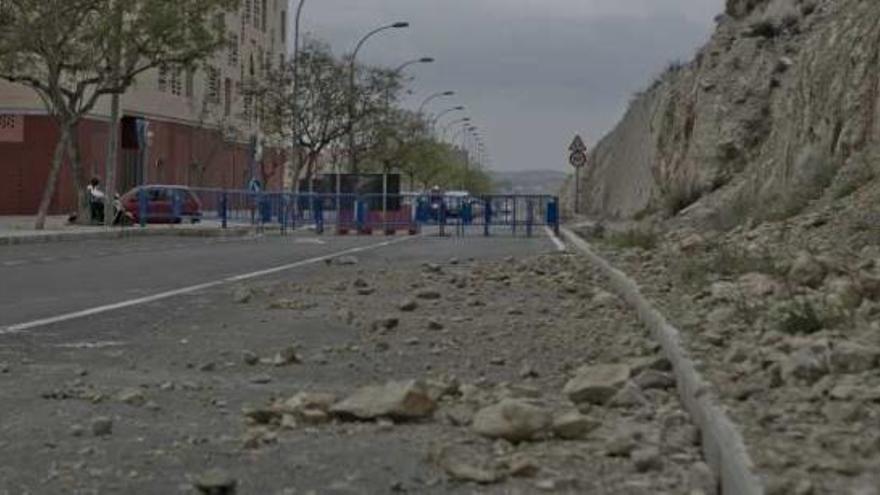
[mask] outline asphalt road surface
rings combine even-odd
[[[462,258],[487,258],[534,254],[554,250],[554,245],[543,231],[537,230],[533,238],[492,237],[487,239],[478,236],[437,238],[427,235],[416,238],[406,237],[317,236],[302,234],[287,237],[271,236],[237,239],[144,238],[120,240],[69,242],[29,245],[18,245],[0,248],[0,334],[14,326],[32,324],[82,311],[129,303],[239,276],[259,275],[261,271],[278,269],[282,276],[296,278],[295,270],[305,268],[317,258],[349,253],[400,260],[434,260],[456,256]],[[119,310],[136,311],[136,304]],[[286,271],[282,268],[304,262]],[[76,322],[73,327],[88,322]]]
[[[589,493],[623,495],[714,493],[711,479],[696,493],[705,472],[693,429],[670,388],[671,376],[644,368],[661,362],[647,332],[624,304],[602,289],[602,277],[579,257],[563,253],[543,231],[533,237],[319,237],[309,234],[229,240],[151,239],[16,246],[0,249],[0,494],[229,494],[234,480],[238,495],[381,494],[390,493],[471,494]],[[275,413],[277,404],[302,392],[331,394],[337,400],[352,396],[360,387],[425,379],[436,392],[436,411],[419,420],[354,420],[335,414],[320,421]],[[574,404],[562,389],[584,363],[631,363],[633,373],[654,373],[644,391],[625,387],[618,405]],[[512,442],[478,433],[474,416],[509,398],[538,409],[542,418],[575,418],[562,434],[541,419],[530,442]],[[355,264],[324,263],[346,253],[356,256]],[[196,490],[214,484],[216,491]],[[407,298],[417,302],[403,310]]]

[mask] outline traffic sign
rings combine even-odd
[[[570,156],[569,162],[572,166],[576,168],[580,168],[586,165],[587,159],[587,155],[582,151],[573,151]]]
[[[262,191],[262,186],[261,182],[257,179],[256,178],[252,178],[249,182],[248,186],[248,190],[255,193],[258,193]]]
[[[574,139],[569,148],[570,152],[586,152],[587,148],[583,140],[580,135],[576,135]]]

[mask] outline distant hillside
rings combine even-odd
[[[563,172],[551,170],[535,170],[533,171],[501,172],[491,172],[492,178],[497,192],[503,194],[558,194],[567,178],[567,174]]]

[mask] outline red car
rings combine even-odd
[[[135,223],[140,223],[140,202],[141,190],[145,196],[146,204],[146,223],[182,223],[185,219],[193,223],[198,223],[202,218],[202,208],[201,203],[194,193],[188,188],[184,186],[162,185],[148,185],[134,188],[121,197],[122,207],[131,214]]]

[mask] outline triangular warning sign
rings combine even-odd
[[[570,152],[583,152],[587,150],[587,148],[583,140],[580,135],[576,135],[574,139],[569,148]]]

